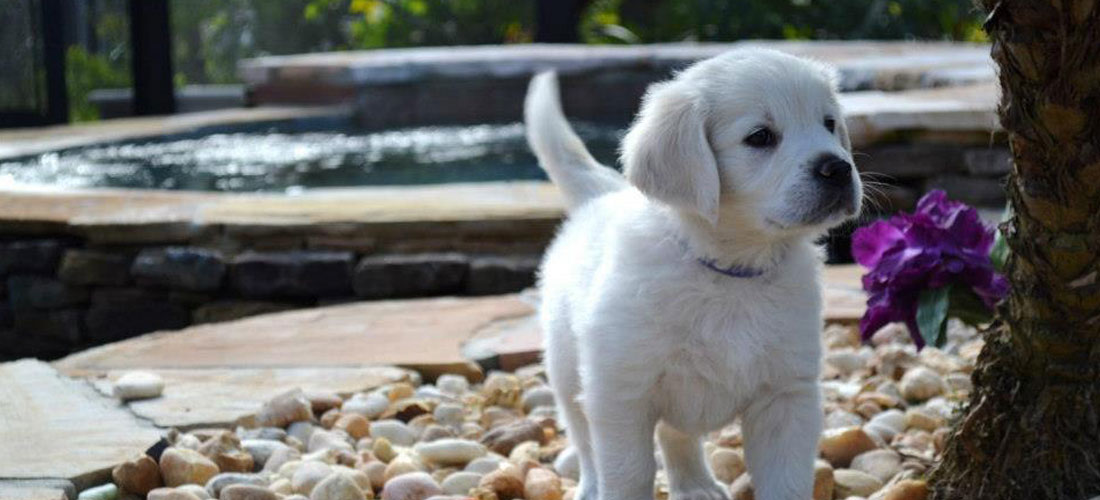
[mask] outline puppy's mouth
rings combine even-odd
[[[797,223],[783,223],[775,219],[769,218],[765,219],[767,223],[777,229],[786,230],[799,226],[805,228],[836,224],[855,215],[857,210],[856,202],[850,192],[839,195],[828,195],[820,197],[817,203],[806,209],[801,217],[797,217]]]
[[[764,222],[772,228],[782,230],[786,230],[790,228],[790,224],[785,224],[775,220],[775,219],[769,217],[765,217]]]

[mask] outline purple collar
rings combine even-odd
[[[761,276],[765,273],[764,269],[750,267],[734,264],[728,267],[721,267],[716,263],[716,259],[697,257],[696,259],[698,263],[710,270],[726,276],[738,278],[753,278]]]

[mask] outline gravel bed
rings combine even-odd
[[[462,376],[444,375],[433,383],[403,382],[352,395],[291,390],[266,402],[247,427],[167,432],[167,445],[156,458],[144,454],[113,469],[113,482],[81,493],[81,499],[219,500],[409,500],[474,498],[478,500],[572,500],[579,467],[555,414],[553,394],[546,385],[542,366],[534,365],[512,373],[491,372],[482,384],[471,384]],[[970,374],[982,343],[974,330],[953,321],[949,326],[947,346],[916,351],[901,325],[889,325],[877,333],[869,344],[861,344],[855,328],[831,324],[824,333],[825,354],[823,374],[825,425],[815,472],[815,500],[841,499],[912,500],[928,496],[923,477],[937,458],[949,431],[948,426],[971,389]],[[729,485],[733,500],[753,499],[752,484],[744,464],[740,426],[737,422],[707,437],[706,452],[717,479]],[[133,376],[120,381],[115,394],[122,398],[159,393],[156,378]],[[668,499],[667,478],[659,469],[655,499]]]

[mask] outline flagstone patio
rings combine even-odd
[[[263,401],[294,387],[309,391],[329,391],[345,395],[398,381],[455,372],[479,381],[488,369],[514,369],[538,360],[541,341],[533,309],[534,294],[466,298],[441,298],[357,303],[263,315],[235,321],[154,333],[87,350],[49,364],[32,359],[0,364],[0,443],[0,499],[53,500],[108,480],[111,467],[154,445],[169,427],[188,429],[248,424]],[[859,286],[859,269],[854,266],[829,266],[826,272],[826,319],[831,322],[854,322],[862,313],[864,298]],[[137,369],[151,370],[165,379],[162,397],[122,403],[111,397],[111,382],[124,372]]]

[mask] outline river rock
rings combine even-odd
[[[231,485],[241,484],[257,486],[266,486],[268,482],[265,477],[255,474],[248,474],[232,472],[221,473],[213,477],[206,483],[205,488],[208,494],[215,498],[219,498],[222,494],[222,490]]]
[[[854,349],[837,349],[827,353],[824,357],[825,364],[837,370],[841,375],[846,376],[865,367],[867,360]]]
[[[360,464],[356,466],[357,469],[363,471],[367,476],[370,482],[372,490],[376,491],[380,491],[383,487],[385,483],[385,477],[384,475],[386,464],[379,461],[374,461],[366,463]]]
[[[262,471],[277,471],[286,463],[300,459],[301,455],[299,451],[288,446],[284,448],[275,449],[265,462]]]
[[[937,415],[919,408],[911,408],[906,411],[906,419],[907,427],[932,432],[946,425],[945,420]]]
[[[867,473],[877,478],[884,483],[888,481],[901,470],[901,456],[895,451],[888,449],[876,449],[860,454],[852,460],[850,467],[852,470],[856,470]]]
[[[468,464],[464,469],[465,471],[476,472],[482,474],[486,474],[499,468],[504,461],[501,457],[494,455],[489,455],[476,459]]]
[[[280,477],[273,480],[268,486],[269,489],[279,495],[286,496],[294,494],[293,486],[289,478]]]
[[[834,495],[838,498],[847,498],[852,496],[863,497],[868,497],[883,487],[883,483],[877,478],[869,474],[859,471],[848,469],[839,469],[834,471],[834,475],[835,488]]]
[[[433,415],[436,421],[441,424],[451,426],[458,426],[463,423],[465,416],[465,411],[462,405],[450,403],[443,403],[436,406],[433,411]]]
[[[115,467],[112,471],[112,479],[122,490],[139,495],[145,495],[152,490],[161,487],[163,483],[160,473],[159,464],[146,454],[137,458],[123,463]]]
[[[255,464],[252,456],[240,449],[240,439],[231,431],[221,431],[203,441],[198,451],[215,463],[221,472],[252,472]]]
[[[335,473],[328,476],[315,486],[309,496],[309,500],[364,500],[364,492],[353,478],[346,474],[340,473]]]
[[[311,405],[299,388],[278,395],[265,403],[257,416],[257,422],[262,426],[285,427],[294,422],[311,420],[313,416]]]
[[[526,441],[516,446],[509,455],[508,460],[514,464],[523,467],[527,462],[538,464],[540,460],[541,449],[539,443],[535,441]]]
[[[392,444],[400,446],[412,446],[416,441],[416,434],[405,423],[398,420],[390,419],[374,421],[370,427],[371,435],[376,438],[385,438]]]
[[[326,450],[341,450],[350,452],[354,452],[354,447],[347,440],[344,433],[319,429],[311,434],[307,450],[309,453]]]
[[[366,417],[358,414],[344,414],[339,417],[332,428],[344,431],[355,440],[370,436],[370,424]]]
[[[742,454],[735,450],[727,448],[718,448],[709,455],[709,462],[716,479],[725,484],[730,484],[746,471],[746,466]]]
[[[414,472],[395,477],[386,483],[381,495],[381,500],[425,500],[430,497],[443,494],[443,491],[436,482],[429,474],[422,472]]]
[[[465,393],[469,390],[469,381],[463,376],[455,374],[443,374],[436,381],[436,386],[442,391],[454,395],[461,395]]]
[[[414,472],[421,472],[427,469],[421,461],[407,453],[401,453],[388,463],[384,472],[384,476],[387,481],[395,477]]]
[[[130,371],[121,376],[113,385],[112,390],[114,397],[124,401],[153,398],[158,397],[162,394],[164,387],[164,382],[162,378],[155,373],[147,371]]]
[[[246,484],[232,484],[225,487],[218,498],[221,500],[279,500],[280,497],[273,491],[260,485]]]
[[[477,442],[463,439],[441,439],[430,442],[420,442],[413,448],[423,460],[445,466],[463,466],[473,460],[485,455],[487,451],[485,446]]]
[[[306,461],[301,463],[293,473],[291,480],[293,490],[297,493],[305,495],[310,495],[314,487],[331,474],[333,469],[325,463],[313,461]]]
[[[832,500],[835,486],[834,479],[834,469],[825,460],[816,459],[814,466],[814,475],[813,500]]]
[[[266,464],[269,459],[276,451],[289,448],[284,442],[267,439],[245,439],[241,441],[241,448],[253,458],[256,467],[262,469]]]
[[[268,440],[281,442],[286,438],[287,434],[285,429],[273,427],[265,427],[251,428],[237,427],[236,432],[237,436],[242,440]]]
[[[485,474],[479,482],[479,487],[488,489],[497,495],[500,500],[511,500],[524,497],[524,481],[520,474],[519,469],[514,466],[506,466]]]
[[[853,458],[862,453],[876,448],[876,443],[864,430],[858,427],[846,427],[848,428],[832,429],[824,432],[820,442],[821,455],[834,467],[847,467]]]
[[[373,440],[371,452],[377,459],[384,463],[388,463],[394,459],[397,455],[397,453],[393,448],[389,440],[384,437],[377,437]]]
[[[388,408],[390,404],[390,400],[386,397],[380,394],[372,392],[365,394],[357,394],[345,401],[341,407],[341,412],[346,414],[351,413],[358,414],[370,419],[376,418],[383,414]]]
[[[486,433],[480,441],[491,450],[505,456],[509,455],[515,446],[525,441],[536,441],[541,443],[545,442],[545,436],[541,426],[537,422],[527,419],[521,419],[502,425]]]
[[[170,447],[163,452],[160,458],[159,466],[165,485],[170,486],[177,486],[185,484],[194,484],[205,485],[208,480],[220,472],[215,463],[197,451],[182,448]]]
[[[928,497],[929,491],[927,484],[924,480],[909,479],[905,479],[887,487],[885,494],[881,500],[924,500]]]
[[[903,396],[906,399],[913,402],[921,402],[942,394],[947,391],[947,386],[941,375],[927,368],[919,366],[908,370],[902,378],[900,384],[900,389]]]
[[[420,440],[423,442],[428,442],[455,437],[455,431],[448,427],[437,424],[429,424],[424,430],[421,435]]]
[[[176,487],[175,490],[178,491],[185,492],[193,495],[201,500],[208,500],[212,498],[206,490],[205,487],[197,484],[186,484]]]
[[[841,409],[836,409],[828,413],[825,418],[824,425],[824,429],[832,429],[845,427],[858,426],[863,425],[863,420],[860,415]]]
[[[730,486],[729,488],[732,500],[755,500],[754,488],[751,482],[751,478],[749,474],[743,474],[736,479]]]
[[[562,487],[561,480],[557,475],[550,471],[545,469],[536,467],[529,470],[526,475],[524,482],[524,494],[523,498],[527,500],[562,500]]]
[[[952,373],[945,376],[945,381],[951,391],[969,393],[973,388],[973,383],[970,375],[961,373]]]
[[[534,387],[529,388],[524,391],[521,403],[525,412],[529,413],[538,407],[545,406],[554,406],[555,402],[554,397],[554,393],[550,387],[543,385],[539,385]]]
[[[335,393],[330,391],[314,390],[304,391],[304,396],[310,404],[312,412],[316,415],[320,415],[331,409],[340,407],[343,403],[343,399]]]
[[[875,414],[864,427],[865,432],[877,434],[884,442],[888,442],[895,436],[904,431],[906,427],[905,422],[905,415],[900,411],[895,409],[891,409]]]
[[[441,486],[444,493],[451,495],[467,495],[470,489],[477,487],[483,475],[481,473],[465,471],[459,471],[449,475],[442,481]]]
[[[160,487],[152,490],[147,493],[145,497],[146,500],[204,500],[209,498],[208,496],[204,497],[197,496],[190,492],[175,488]]]

